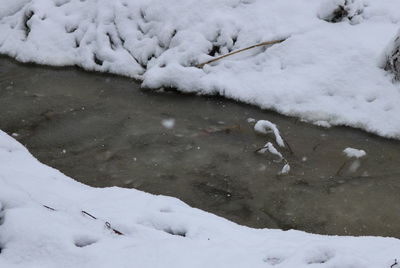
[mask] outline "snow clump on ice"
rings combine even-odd
[[[161,122],[162,126],[167,129],[172,129],[175,125],[175,119],[171,118],[167,119],[163,119]]]
[[[400,30],[395,37],[390,43],[385,52],[385,54],[383,60],[383,65],[384,69],[393,73],[394,75],[394,79],[400,81]]]
[[[265,144],[263,148],[259,150],[259,153],[263,153],[268,152],[272,154],[277,156],[281,161],[284,158],[281,153],[277,150],[271,142],[269,142]]]
[[[267,120],[260,120],[255,124],[254,129],[255,131],[262,134],[267,134],[272,132],[275,136],[276,143],[281,147],[285,147],[284,141],[283,140],[280,134],[279,130],[275,124]]]
[[[344,149],[343,153],[348,157],[351,158],[361,158],[365,156],[366,156],[366,152],[363,150],[356,149],[348,147],[349,148]]]
[[[284,175],[289,173],[290,171],[290,166],[287,162],[283,167],[281,171],[280,170],[280,174]]]
[[[340,22],[346,19],[352,23],[357,23],[360,21],[360,17],[363,13],[364,9],[367,5],[363,0],[328,0],[322,2],[318,15],[322,19],[334,23]]]

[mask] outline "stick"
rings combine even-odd
[[[346,160],[339,168],[336,173],[335,176],[339,176],[341,172],[345,166],[348,162],[348,160]]]
[[[120,235],[124,235],[123,233],[113,228],[110,223],[106,221],[105,224],[106,228],[112,230],[115,234]],[[98,218],[97,218],[91,214],[87,212],[82,210],[81,213],[82,213],[92,218],[93,219],[98,220]]]
[[[267,41],[241,49],[234,51],[210,60],[196,65],[194,67],[201,68],[205,65],[217,61],[221,59],[238,53],[254,48],[262,46],[270,45],[278,43],[280,43],[286,40],[287,39],[281,39],[279,40]]]

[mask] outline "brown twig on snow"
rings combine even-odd
[[[45,205],[42,206],[50,210],[55,211],[57,211],[53,208]]]
[[[111,230],[112,231],[116,234],[120,235],[124,235],[123,233],[113,228],[112,227],[110,223],[106,221],[105,224],[106,228]],[[90,217],[95,220],[99,220],[98,218],[87,212],[82,210],[81,213]],[[51,207],[46,205],[42,205],[43,207],[52,211],[57,211],[57,210]]]
[[[237,50],[231,52],[213,59],[207,61],[196,65],[194,66],[198,68],[203,68],[204,65],[209,64],[213,62],[217,61],[221,59],[232,55],[258,47],[280,43],[286,40],[287,39],[279,39],[281,40],[276,40],[263,42],[261,43]]]
[[[110,223],[106,221],[105,224],[106,228],[109,229],[115,233],[115,234],[120,235],[124,235],[123,233],[113,228],[112,227]],[[82,210],[81,213],[86,215],[92,218],[93,219],[98,220],[98,218],[97,218],[91,214],[87,212]]]

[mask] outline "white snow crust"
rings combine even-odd
[[[174,198],[148,194],[140,191],[115,187],[109,188],[93,188],[74,181],[58,171],[40,163],[20,144],[0,130],[0,267],[10,268],[99,267],[136,267],[140,268],[169,267],[179,268],[228,267],[256,268],[261,267],[299,268],[316,267],[339,267],[343,268],[358,267],[368,268],[389,267],[400,257],[400,240],[392,238],[366,237],[346,237],[313,235],[298,231],[287,231],[263,229],[253,229],[241,226],[216,216],[191,207]],[[120,236],[104,226],[107,221],[111,227],[124,234]],[[97,220],[81,213],[82,209],[94,216]]]
[[[393,75],[384,71],[381,66],[383,52],[400,28],[400,0],[392,0],[202,0],[39,0],[0,0],[0,53],[9,55],[20,61],[61,66],[76,65],[86,69],[120,74],[143,80],[143,85],[150,88],[173,87],[185,92],[195,92],[201,94],[216,94],[255,105],[287,115],[299,117],[309,122],[325,122],[332,125],[345,125],[359,128],[387,137],[400,138],[400,85],[392,82]],[[282,38],[289,38],[283,42],[267,48],[259,48],[229,57],[200,69],[192,66],[212,58],[210,51],[214,50],[216,56],[257,43]],[[338,23],[327,22],[323,18],[338,5],[348,2],[349,17]]]

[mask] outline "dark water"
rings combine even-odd
[[[354,129],[339,127],[324,129],[254,107],[215,97],[200,97],[169,92],[155,92],[141,89],[137,82],[126,78],[96,73],[89,73],[73,68],[60,69],[20,64],[4,57],[0,59],[0,128],[10,134],[14,133],[15,138],[26,146],[41,161],[84,183],[97,187],[116,186],[137,188],[151,193],[175,196],[193,206],[212,212],[248,226],[303,230],[316,233],[331,234],[400,236],[400,142],[380,138]],[[283,166],[269,156],[256,154],[255,150],[274,138],[270,136],[259,136],[253,130],[253,125],[247,122],[247,118],[266,119],[277,124],[293,151],[282,150],[291,166],[291,172],[285,176],[276,175]],[[368,155],[360,161],[357,171],[350,172],[350,166],[354,164],[341,153],[345,147],[364,149]],[[161,121],[173,118],[176,122],[172,129],[165,128]]]

